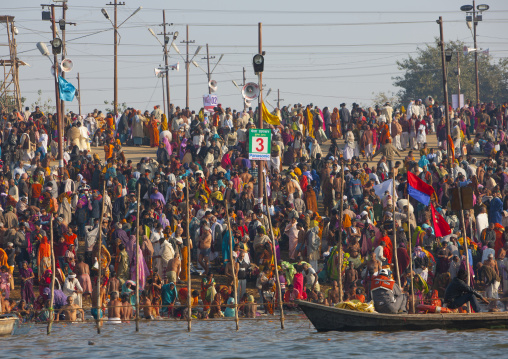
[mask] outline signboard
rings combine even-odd
[[[460,105],[459,102],[459,96],[456,94],[452,94],[452,108],[455,109],[464,107],[464,94],[460,94]]]
[[[258,160],[269,161],[271,156],[271,129],[249,129],[249,160]]]
[[[203,96],[203,104],[205,111],[212,112],[213,112],[213,108],[217,106],[218,102],[217,95],[213,95],[209,94]]]

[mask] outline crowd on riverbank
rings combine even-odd
[[[292,309],[297,298],[335,306],[341,300],[370,301],[370,281],[383,267],[394,273],[405,293],[410,291],[410,266],[412,262],[416,303],[436,303],[461,268],[471,273],[470,290],[485,290],[487,298],[498,298],[500,290],[508,297],[508,195],[508,167],[507,106],[490,103],[450,110],[450,133],[445,125],[443,107],[430,101],[415,100],[407,106],[393,107],[388,103],[380,107],[363,109],[355,103],[350,110],[345,103],[334,109],[297,105],[275,110],[263,125],[272,131],[271,156],[260,169],[257,161],[249,161],[249,128],[258,128],[258,112],[251,110],[239,112],[219,106],[209,113],[171,107],[167,118],[157,106],[151,113],[130,108],[116,116],[95,111],[84,117],[71,113],[65,116],[65,166],[61,174],[51,163],[58,153],[58,128],[54,117],[38,110],[2,114],[2,168],[0,175],[0,283],[2,312],[15,312],[35,320],[48,320],[52,271],[50,238],[53,233],[56,283],[53,307],[72,321],[88,300],[94,317],[107,315],[112,323],[131,319],[139,290],[142,316],[147,319],[162,316],[188,317],[187,301],[190,294],[195,317],[208,318],[235,316],[234,283],[238,289],[238,310],[246,317],[275,312],[279,298],[278,282],[286,309]],[[135,163],[127,159],[121,146],[154,146],[154,156]],[[412,195],[408,181],[415,177],[432,187],[427,205]],[[459,187],[469,189],[463,225],[453,190]],[[193,278],[201,278],[200,291],[187,289],[189,260]],[[103,145],[104,155],[92,154],[89,149]],[[20,301],[11,298],[15,285],[20,287]],[[438,146],[428,146],[430,136],[436,136]],[[464,235],[468,244],[469,258],[467,269]],[[505,307],[491,300],[490,310]]]

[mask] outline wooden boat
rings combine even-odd
[[[304,301],[295,301],[319,332],[330,331],[391,331],[414,330],[449,329],[503,329],[508,328],[508,312],[468,314],[388,314],[364,312],[342,309]]]
[[[0,336],[4,336],[24,334],[28,333],[28,332],[32,325],[26,324],[22,324],[20,320],[17,316],[13,315],[6,314],[0,316]]]

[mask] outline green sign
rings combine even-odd
[[[269,161],[271,153],[271,129],[249,129],[249,160],[260,160]]]

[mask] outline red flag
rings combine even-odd
[[[448,140],[452,156],[452,161],[454,162],[452,162],[454,165],[455,161],[455,149],[453,141],[450,135],[448,135]]]
[[[430,204],[431,208],[432,216],[434,227],[434,232],[436,237],[443,237],[451,234],[451,230],[449,225],[446,221],[441,215],[441,214],[437,212],[432,204]]]

